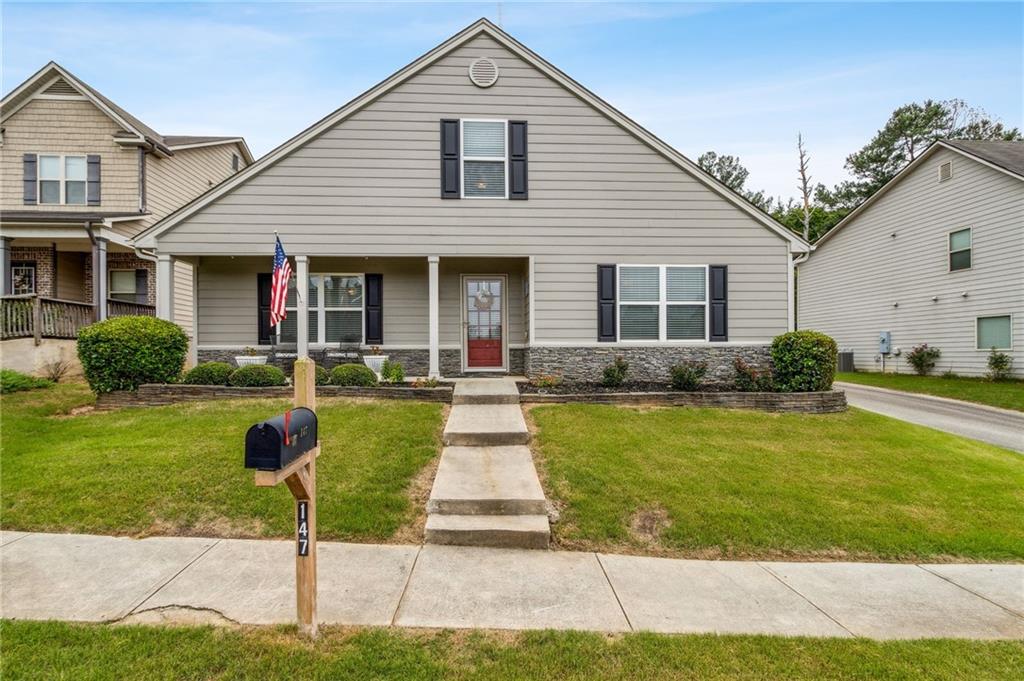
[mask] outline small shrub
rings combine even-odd
[[[955,373],[951,368],[942,373],[942,378],[947,379],[954,379],[958,378],[958,374]]]
[[[331,373],[331,384],[338,386],[361,386],[365,387],[374,386],[378,383],[376,375],[371,369],[363,364],[357,364],[352,363],[336,366]]]
[[[54,383],[58,383],[71,368],[71,363],[63,359],[59,359],[46,364],[43,368],[46,379]]]
[[[741,392],[774,392],[774,381],[770,370],[759,371],[745,362],[737,356],[734,360],[734,368],[736,373],[735,384],[737,390]]]
[[[813,331],[795,331],[779,335],[773,341],[771,347],[774,387],[778,392],[805,392],[830,390],[833,382],[836,370],[838,349],[834,339],[824,334]]]
[[[81,329],[78,336],[77,349],[86,379],[94,392],[105,393],[117,390],[135,390],[144,383],[174,383],[180,375],[188,349],[188,338],[182,329],[171,321],[145,316],[126,316],[101,321]]]
[[[21,391],[50,387],[53,383],[48,380],[31,376],[9,369],[0,369],[0,394],[6,394]]]
[[[265,364],[261,365],[248,365],[237,368],[231,374],[229,378],[229,385],[236,387],[266,387],[287,385],[287,377],[281,369],[273,365]]]
[[[316,364],[315,371],[315,385],[319,386],[328,385],[330,382],[330,372],[324,367]]]
[[[415,380],[411,385],[415,388],[435,388],[440,385],[440,381],[436,378],[431,377],[429,378],[423,378]]]
[[[906,356],[907,361],[918,375],[923,376],[928,375],[935,365],[942,352],[938,348],[930,347],[925,343],[914,347]]]
[[[707,368],[706,363],[692,362],[685,362],[685,363],[673,366],[670,371],[670,381],[672,388],[676,390],[692,392],[698,390],[702,380],[706,374]]]
[[[186,373],[182,380],[183,383],[191,385],[227,385],[231,374],[235,371],[235,367],[225,362],[207,362],[198,364]]]
[[[555,388],[561,385],[563,381],[562,375],[554,374],[542,374],[532,378],[531,383],[539,389],[550,389]]]
[[[402,364],[398,362],[393,362],[389,360],[385,360],[382,367],[381,374],[382,381],[386,383],[400,383],[404,382],[405,378],[404,368]]]
[[[624,382],[628,372],[629,364],[622,356],[617,356],[612,364],[606,366],[603,372],[602,384],[606,387],[620,387]]]
[[[1011,378],[1012,357],[1006,353],[997,351],[995,348],[992,348],[988,357],[987,364],[989,371],[987,375],[990,380],[995,381],[1004,381]]]

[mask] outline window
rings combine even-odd
[[[313,274],[309,276],[308,301],[308,331],[310,343],[344,344],[363,344],[363,333],[364,279],[362,274]],[[285,304],[288,315],[280,326],[280,342],[296,342],[297,307],[296,280],[293,276]]]
[[[953,171],[952,166],[952,161],[948,161],[939,165],[939,169],[938,178],[939,182],[943,182],[952,178]]]
[[[54,204],[85,205],[87,201],[87,156],[38,155],[38,195],[40,204]]]
[[[131,302],[138,302],[138,294],[141,292],[137,290],[138,279],[135,269],[129,270],[109,270],[109,279],[108,298],[113,299]]]
[[[16,295],[31,294],[36,293],[36,266],[34,262],[11,262],[11,292]]]
[[[654,265],[649,266],[620,266],[618,287],[619,295],[619,341],[707,341],[707,266],[666,266]]]
[[[1010,314],[1001,316],[979,317],[976,321],[976,349],[988,351],[992,349],[1001,350],[1012,350],[1012,320]]]
[[[463,198],[507,198],[507,121],[462,119],[461,123]]]
[[[972,265],[972,232],[971,228],[967,228],[948,233],[949,271],[953,271],[970,269]]]

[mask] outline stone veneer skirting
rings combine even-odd
[[[816,413],[833,413],[846,411],[847,407],[845,392],[838,390],[817,392],[797,393],[727,392],[677,392],[621,393],[547,394],[522,393],[519,400],[523,403],[575,403],[630,404],[751,409],[773,412]]]

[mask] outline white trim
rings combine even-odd
[[[947,273],[952,273],[968,271],[972,270],[974,261],[973,254],[973,227],[961,227],[946,232],[946,240],[947,256],[946,254]],[[962,248],[955,251],[952,250],[951,238],[954,233],[958,233],[964,231],[969,231],[970,245],[966,248]],[[951,256],[955,253],[960,253],[964,251],[970,251],[970,266],[965,268],[952,269]]]
[[[41,92],[30,97],[28,101],[35,100],[53,100],[76,101],[89,101],[88,98],[82,95],[72,95],[46,94]]]
[[[111,299],[120,300],[120,299],[114,298],[115,293],[124,294],[128,292],[116,292],[113,290],[112,283],[113,279],[111,275],[115,272],[131,272],[133,276],[133,288],[131,292],[132,296],[137,296],[138,290],[134,286],[137,282],[135,275],[136,271],[135,268],[117,267],[108,267],[107,274],[108,283],[107,286],[107,297]],[[130,301],[122,301],[125,302],[137,302],[134,298]]]
[[[795,252],[807,252],[811,247],[805,241],[739,196],[693,162],[534,53],[486,19],[481,19],[430,51],[273,150],[254,163],[195,200],[187,204],[138,235],[137,242],[140,247],[153,247],[157,237],[306,143],[377,99],[387,92],[477,36],[486,34],[625,129],[644,143],[770,230],[793,244]]]
[[[252,163],[254,159],[243,137],[237,137],[216,141],[210,141],[199,143],[176,145],[168,145],[167,148],[173,151],[185,150],[232,144],[237,144],[241,146],[242,156],[245,160],[247,165]]]
[[[504,274],[470,274],[462,273],[460,277],[460,284],[459,299],[461,327],[460,337],[461,345],[461,365],[463,373],[486,372],[507,372],[509,367],[508,316],[508,276]],[[466,288],[467,280],[487,280],[500,279],[502,283],[501,304],[501,319],[502,365],[498,367],[470,367],[468,355],[468,326],[466,298]]]
[[[459,118],[459,131],[460,147],[459,151],[460,163],[460,199],[468,199],[472,200],[483,199],[508,199],[509,168],[508,155],[508,119],[501,119]],[[467,157],[464,153],[464,145],[465,139],[464,126],[465,122],[498,123],[503,123],[502,144],[504,152],[502,158],[477,156]],[[487,162],[494,163],[500,160],[503,164],[503,177],[504,191],[502,196],[465,196],[465,161],[476,162]]]
[[[167,254],[159,254],[157,258],[156,271],[156,317],[163,319],[173,321],[174,285],[174,279],[173,270],[174,266],[172,257]],[[109,296],[109,292],[105,295]]]
[[[1010,341],[1009,347],[1000,348],[998,347],[994,348],[998,352],[1013,351],[1014,323],[1014,314],[1012,312],[1003,314],[991,314],[979,315],[975,317],[974,331],[975,341],[975,351],[990,353],[993,348],[983,348],[978,347],[978,322],[983,319],[987,319],[1008,317],[1010,321],[1009,335]]]
[[[365,346],[366,294],[365,273],[347,272],[308,272],[308,260],[306,265],[307,271],[307,284],[305,288],[298,286],[298,261],[296,261],[295,281],[296,285],[296,306],[286,306],[286,311],[296,313],[296,344],[298,345],[298,330],[303,317],[300,313],[300,308],[305,300],[306,311],[305,322],[308,328],[308,312],[317,312],[317,339],[315,343],[309,342],[308,330],[306,341],[308,347],[318,347],[338,345],[339,341],[326,341],[326,312],[347,311],[360,311],[360,334],[359,347]],[[361,306],[327,306],[325,290],[323,283],[323,277],[357,277],[361,283],[363,302]],[[317,299],[314,304],[307,300],[309,281],[318,279],[317,288]],[[277,342],[280,343],[280,324],[277,328]]]
[[[296,355],[301,358],[308,358],[309,348],[309,331],[308,327],[309,309],[308,291],[310,282],[309,259],[307,255],[294,255],[295,263],[296,289]],[[320,318],[325,315],[317,314],[319,334]],[[280,337],[280,323],[277,327],[278,340]],[[321,287],[318,285],[318,301]],[[318,339],[325,338],[318,335]]]
[[[677,343],[687,345],[710,342],[709,335],[710,314],[709,293],[709,264],[655,264],[647,263],[637,264],[627,263],[616,265],[616,338],[621,340],[621,306],[648,306],[657,305],[658,309],[659,339],[646,340],[632,339],[626,342],[649,346],[653,344]],[[622,301],[621,273],[624,268],[641,268],[658,268],[659,288],[659,297],[657,301]],[[704,337],[700,339],[667,339],[667,311],[669,306],[686,307],[699,306],[704,307]],[[667,290],[667,272],[668,268],[691,269],[704,269],[704,301],[669,301]]]

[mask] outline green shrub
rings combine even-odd
[[[240,367],[232,372],[229,378],[229,385],[236,387],[266,387],[287,385],[287,379],[285,373],[278,367],[266,364],[260,365],[247,365]]]
[[[672,388],[676,390],[692,392],[698,390],[702,380],[706,374],[707,368],[706,363],[692,362],[686,362],[670,368],[670,381]]]
[[[741,392],[773,392],[775,388],[773,378],[770,370],[759,371],[745,362],[737,356],[734,360],[734,368],[736,373],[735,382],[736,389]]]
[[[193,385],[228,385],[229,378],[235,369],[232,365],[224,362],[205,362],[197,365],[187,372],[182,379],[182,383]]]
[[[908,362],[919,376],[927,376],[934,367],[942,352],[938,348],[930,347],[925,343],[913,348],[906,358]]]
[[[77,344],[78,355],[87,381],[94,392],[105,393],[117,390],[135,390],[144,383],[174,383],[180,376],[188,349],[188,338],[181,328],[169,321],[147,316],[127,316],[105,320],[80,329]]]
[[[342,364],[334,368],[331,373],[331,384],[338,386],[363,386],[365,387],[374,386],[378,383],[376,375],[370,368],[362,364]]]
[[[319,386],[328,385],[330,382],[330,372],[324,367],[316,364],[315,371],[315,385]]]
[[[603,372],[602,384],[606,387],[620,387],[624,382],[628,371],[629,363],[621,356],[617,356],[612,364],[606,366]]]
[[[51,386],[54,382],[48,380],[31,376],[9,369],[0,369],[0,394],[4,394],[40,388],[46,388]]]
[[[988,378],[993,381],[1003,381],[1011,378],[1011,373],[1012,359],[1009,354],[997,351],[995,348],[992,348],[988,357],[987,364],[989,370],[988,374]]]
[[[404,382],[405,378],[404,368],[401,363],[385,360],[382,367],[381,376],[384,383],[400,383]]]
[[[822,391],[831,389],[837,365],[837,345],[831,337],[815,331],[796,331],[783,334],[774,338],[771,347],[771,356],[773,365],[774,387],[780,392],[799,392]]]

